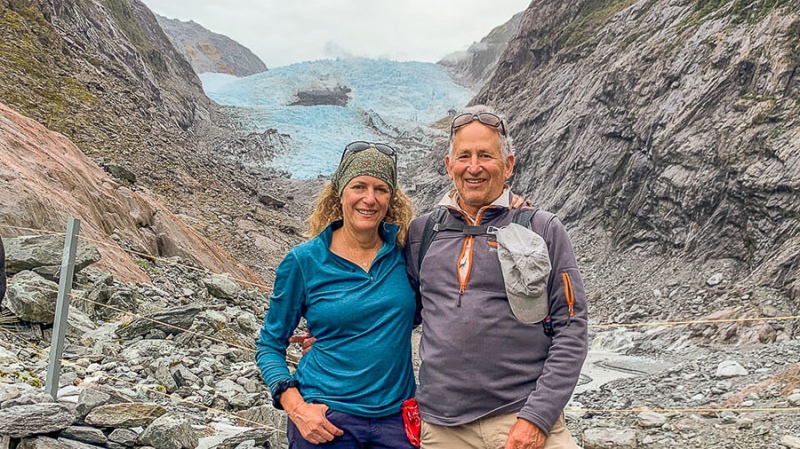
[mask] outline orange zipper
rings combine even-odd
[[[462,251],[457,261],[457,273],[459,280],[459,295],[457,305],[459,308],[461,305],[461,298],[465,291],[471,272],[472,267],[473,265],[472,256],[474,252],[474,245],[475,237],[470,235],[465,237],[464,243],[462,247]],[[480,211],[474,223],[469,216],[462,211],[458,210],[464,217],[468,225],[474,226],[478,226],[480,223],[484,212],[489,209],[494,209],[494,207],[489,207]],[[461,277],[461,270],[459,269],[459,265],[466,254],[467,260],[467,269],[463,279]],[[469,246],[469,252],[467,255],[467,249]]]
[[[575,301],[574,292],[570,277],[568,273],[564,272],[562,275],[562,279],[564,284],[565,292],[565,296],[568,307],[569,316],[570,320],[574,315],[574,305]],[[568,323],[569,325],[569,318]]]

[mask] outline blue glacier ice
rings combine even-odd
[[[290,143],[280,156],[265,164],[289,171],[294,179],[307,179],[332,173],[347,142],[355,140],[390,142],[397,147],[397,138],[408,137],[408,133],[424,134],[431,131],[428,126],[446,116],[449,110],[460,110],[476,93],[456,84],[441,66],[431,63],[349,58],[298,63],[243,78],[213,73],[200,74],[206,94],[219,104],[235,108],[238,122],[247,131],[262,132],[271,128],[291,136]],[[343,85],[351,90],[347,106],[289,106],[296,100],[298,91],[332,89]]]

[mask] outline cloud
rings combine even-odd
[[[525,9],[530,0],[495,0],[491,2],[470,0],[455,2],[451,0],[362,1],[356,0],[306,0],[295,2],[271,0],[143,0],[155,13],[171,18],[194,21],[214,32],[226,35],[252,50],[271,68],[296,62],[341,56],[385,57],[389,59],[435,62],[449,53],[465,49],[488,34],[493,28],[506,22],[516,13]]]
[[[329,58],[333,59],[338,58],[351,58],[355,56],[354,54],[344,49],[344,48],[332,41],[328,41],[325,45],[323,51],[325,58]]]

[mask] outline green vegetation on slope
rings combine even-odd
[[[698,21],[703,18],[724,8],[728,8],[725,12],[733,16],[735,23],[756,23],[762,19],[773,10],[787,4],[792,0],[696,0],[693,21]]]
[[[787,29],[786,33],[789,40],[789,49],[790,47],[792,61],[796,67],[800,67],[800,20],[795,20]]]
[[[160,52],[144,32],[134,17],[127,0],[104,0],[103,3],[117,24],[147,62],[156,73],[166,73],[167,67]]]
[[[15,10],[7,7],[0,12],[0,80],[0,100],[20,112],[41,122],[49,128],[70,136],[84,123],[89,123],[91,118],[82,113],[97,102],[97,98],[80,82],[71,76],[75,72],[72,61],[64,53],[62,40],[36,7],[31,6]]]
[[[635,3],[635,0],[588,0],[581,5],[577,19],[570,23],[564,30],[565,35],[564,47],[569,48],[575,47],[589,40],[598,30],[602,28],[613,15]]]

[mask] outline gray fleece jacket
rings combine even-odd
[[[565,407],[576,385],[588,349],[586,296],[577,263],[565,228],[553,214],[540,210],[532,218],[532,229],[547,242],[552,269],[548,285],[549,306],[554,330],[552,337],[546,335],[542,323],[524,324],[515,318],[508,303],[493,235],[466,236],[456,231],[444,231],[436,233],[418,271],[417,259],[427,214],[416,219],[411,224],[406,252],[408,275],[421,294],[423,331],[420,346],[420,384],[417,394],[422,420],[437,425],[456,426],[486,417],[516,412],[548,434]],[[457,220],[468,224],[503,226],[511,223],[512,215],[507,207],[512,193],[507,191],[491,205],[484,207],[473,220],[459,208],[451,192],[440,204],[449,208],[448,222]],[[566,284],[571,284],[574,300],[571,317],[567,300]]]

